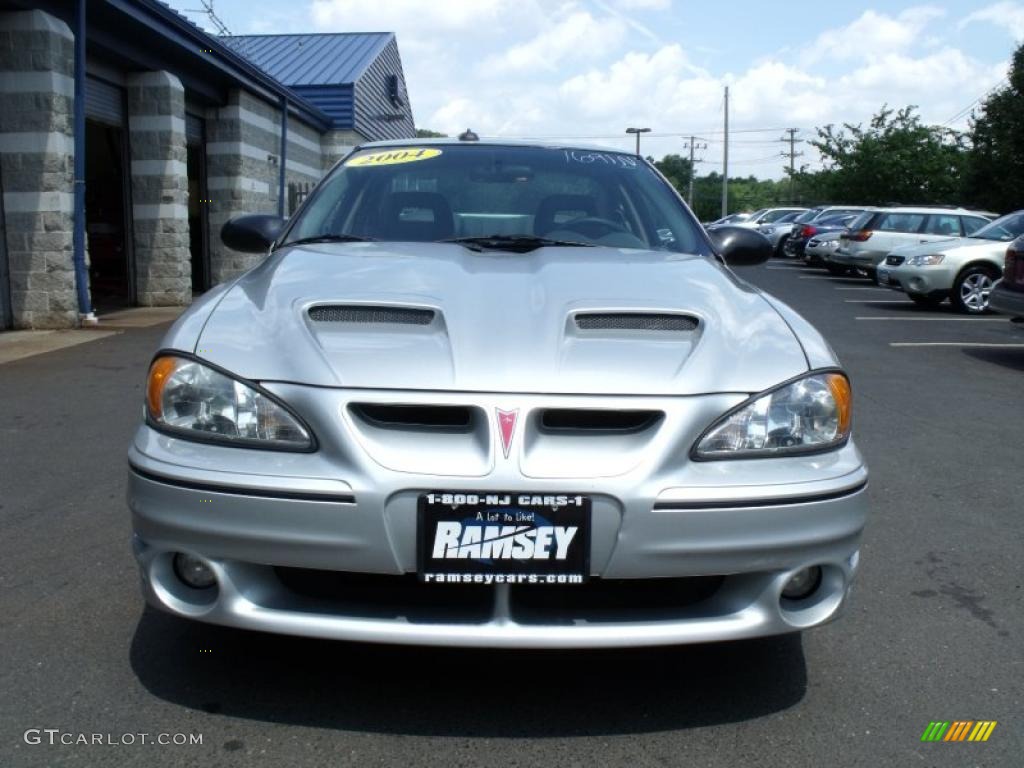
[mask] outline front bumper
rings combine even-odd
[[[415,453],[390,454],[363,435],[334,444],[319,417],[337,410],[330,391],[275,384],[278,394],[297,407],[325,440],[316,454],[285,454],[189,443],[141,426],[131,449],[128,493],[144,595],[151,604],[181,616],[242,628],[339,639],[414,644],[522,647],[636,646],[728,640],[794,631],[824,623],[838,613],[857,571],[861,533],[866,517],[866,467],[853,443],[828,454],[780,459],[689,463],[683,456],[701,430],[738,396],[657,399],[667,416],[641,445],[626,445],[603,465],[577,441],[583,464],[552,464],[551,448],[524,436],[509,462],[485,460],[470,476],[440,476]],[[466,612],[437,598],[436,587],[415,582],[416,501],[428,490],[516,490],[561,493],[570,488],[592,495],[590,583],[566,588],[563,608],[538,612],[529,608],[548,586],[486,586],[485,605]],[[327,581],[331,575],[373,575],[376,599],[343,591],[313,596],[293,586],[289,568]],[[195,591],[178,579],[171,564],[176,551],[204,558],[217,576],[217,587]],[[633,584],[638,594],[664,583],[666,589],[713,582],[714,589],[691,599],[653,604],[628,598]],[[782,599],[782,587],[798,569],[822,566],[822,585],[801,602]],[[519,399],[527,424],[533,398]],[[396,590],[411,598],[389,602]],[[321,400],[319,412],[303,397]]]
[[[939,297],[948,295],[952,288],[956,275],[956,270],[948,268],[944,265],[924,266],[909,266],[905,264],[896,266],[887,265],[883,263],[878,267],[879,284],[911,294]]]
[[[1002,281],[994,286],[989,298],[989,308],[994,311],[1012,316],[1016,318],[1024,318],[1024,291],[1013,290],[1006,287]]]

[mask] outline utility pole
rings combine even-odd
[[[697,137],[691,135],[684,147],[689,149],[689,156],[691,172],[689,181],[688,198],[688,203],[692,210],[694,203],[694,195],[695,167],[696,163],[703,161],[695,159],[695,149],[706,150],[708,146],[707,143],[699,144],[696,141]]]
[[[729,87],[725,85],[724,94],[724,130],[723,169],[722,198],[722,208],[721,213],[723,218],[728,215],[728,170],[729,148]]]
[[[796,158],[803,155],[803,152],[796,152],[795,147],[796,143],[802,143],[803,139],[797,139],[796,135],[800,130],[796,128],[790,128],[785,131],[788,135],[781,138],[780,141],[789,143],[789,153],[788,151],[790,176],[789,183],[789,201],[791,204],[795,202],[794,183],[795,185],[795,162]],[[780,155],[785,158],[788,154],[784,152]]]

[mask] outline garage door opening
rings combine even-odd
[[[205,128],[203,119],[186,113],[188,212],[193,296],[197,296],[210,288],[210,271],[207,185],[206,180],[205,147]]]
[[[127,215],[126,150],[124,129],[89,119],[86,123],[86,229],[90,266],[89,272],[92,301],[96,312],[108,312],[134,304],[134,296],[128,240]]]

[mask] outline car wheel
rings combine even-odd
[[[956,310],[970,314],[982,314],[988,312],[989,295],[998,277],[994,268],[982,265],[975,265],[962,271],[955,281],[951,296],[951,302]]]
[[[785,247],[787,242],[790,236],[783,236],[778,243],[776,247],[775,256],[778,258],[786,258]]]
[[[825,267],[830,274],[836,276],[843,276],[848,274],[849,268],[845,266],[830,263],[826,263]]]
[[[940,297],[935,297],[923,294],[918,294],[908,293],[907,295],[913,302],[919,306],[929,308],[936,308],[941,305],[944,299]]]

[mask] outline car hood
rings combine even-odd
[[[1010,241],[998,241],[985,239],[956,237],[932,241],[926,243],[903,246],[892,250],[892,253],[908,257],[918,255],[925,255],[935,253],[949,254],[960,251],[980,254],[995,251],[1005,251]]]
[[[543,248],[524,254],[471,251],[459,245],[427,243],[352,243],[282,248],[236,282],[211,314],[196,344],[195,354],[241,376],[257,381],[289,381],[312,385],[370,388],[548,393],[641,394],[684,394],[761,391],[808,369],[802,347],[787,324],[759,292],[707,257],[609,248]],[[577,313],[682,313],[698,320],[695,330],[665,330],[579,327]],[[428,310],[434,314],[425,324],[382,321],[404,319],[379,315],[364,323],[349,308],[369,307]],[[309,309],[327,304],[329,320],[312,320]]]

